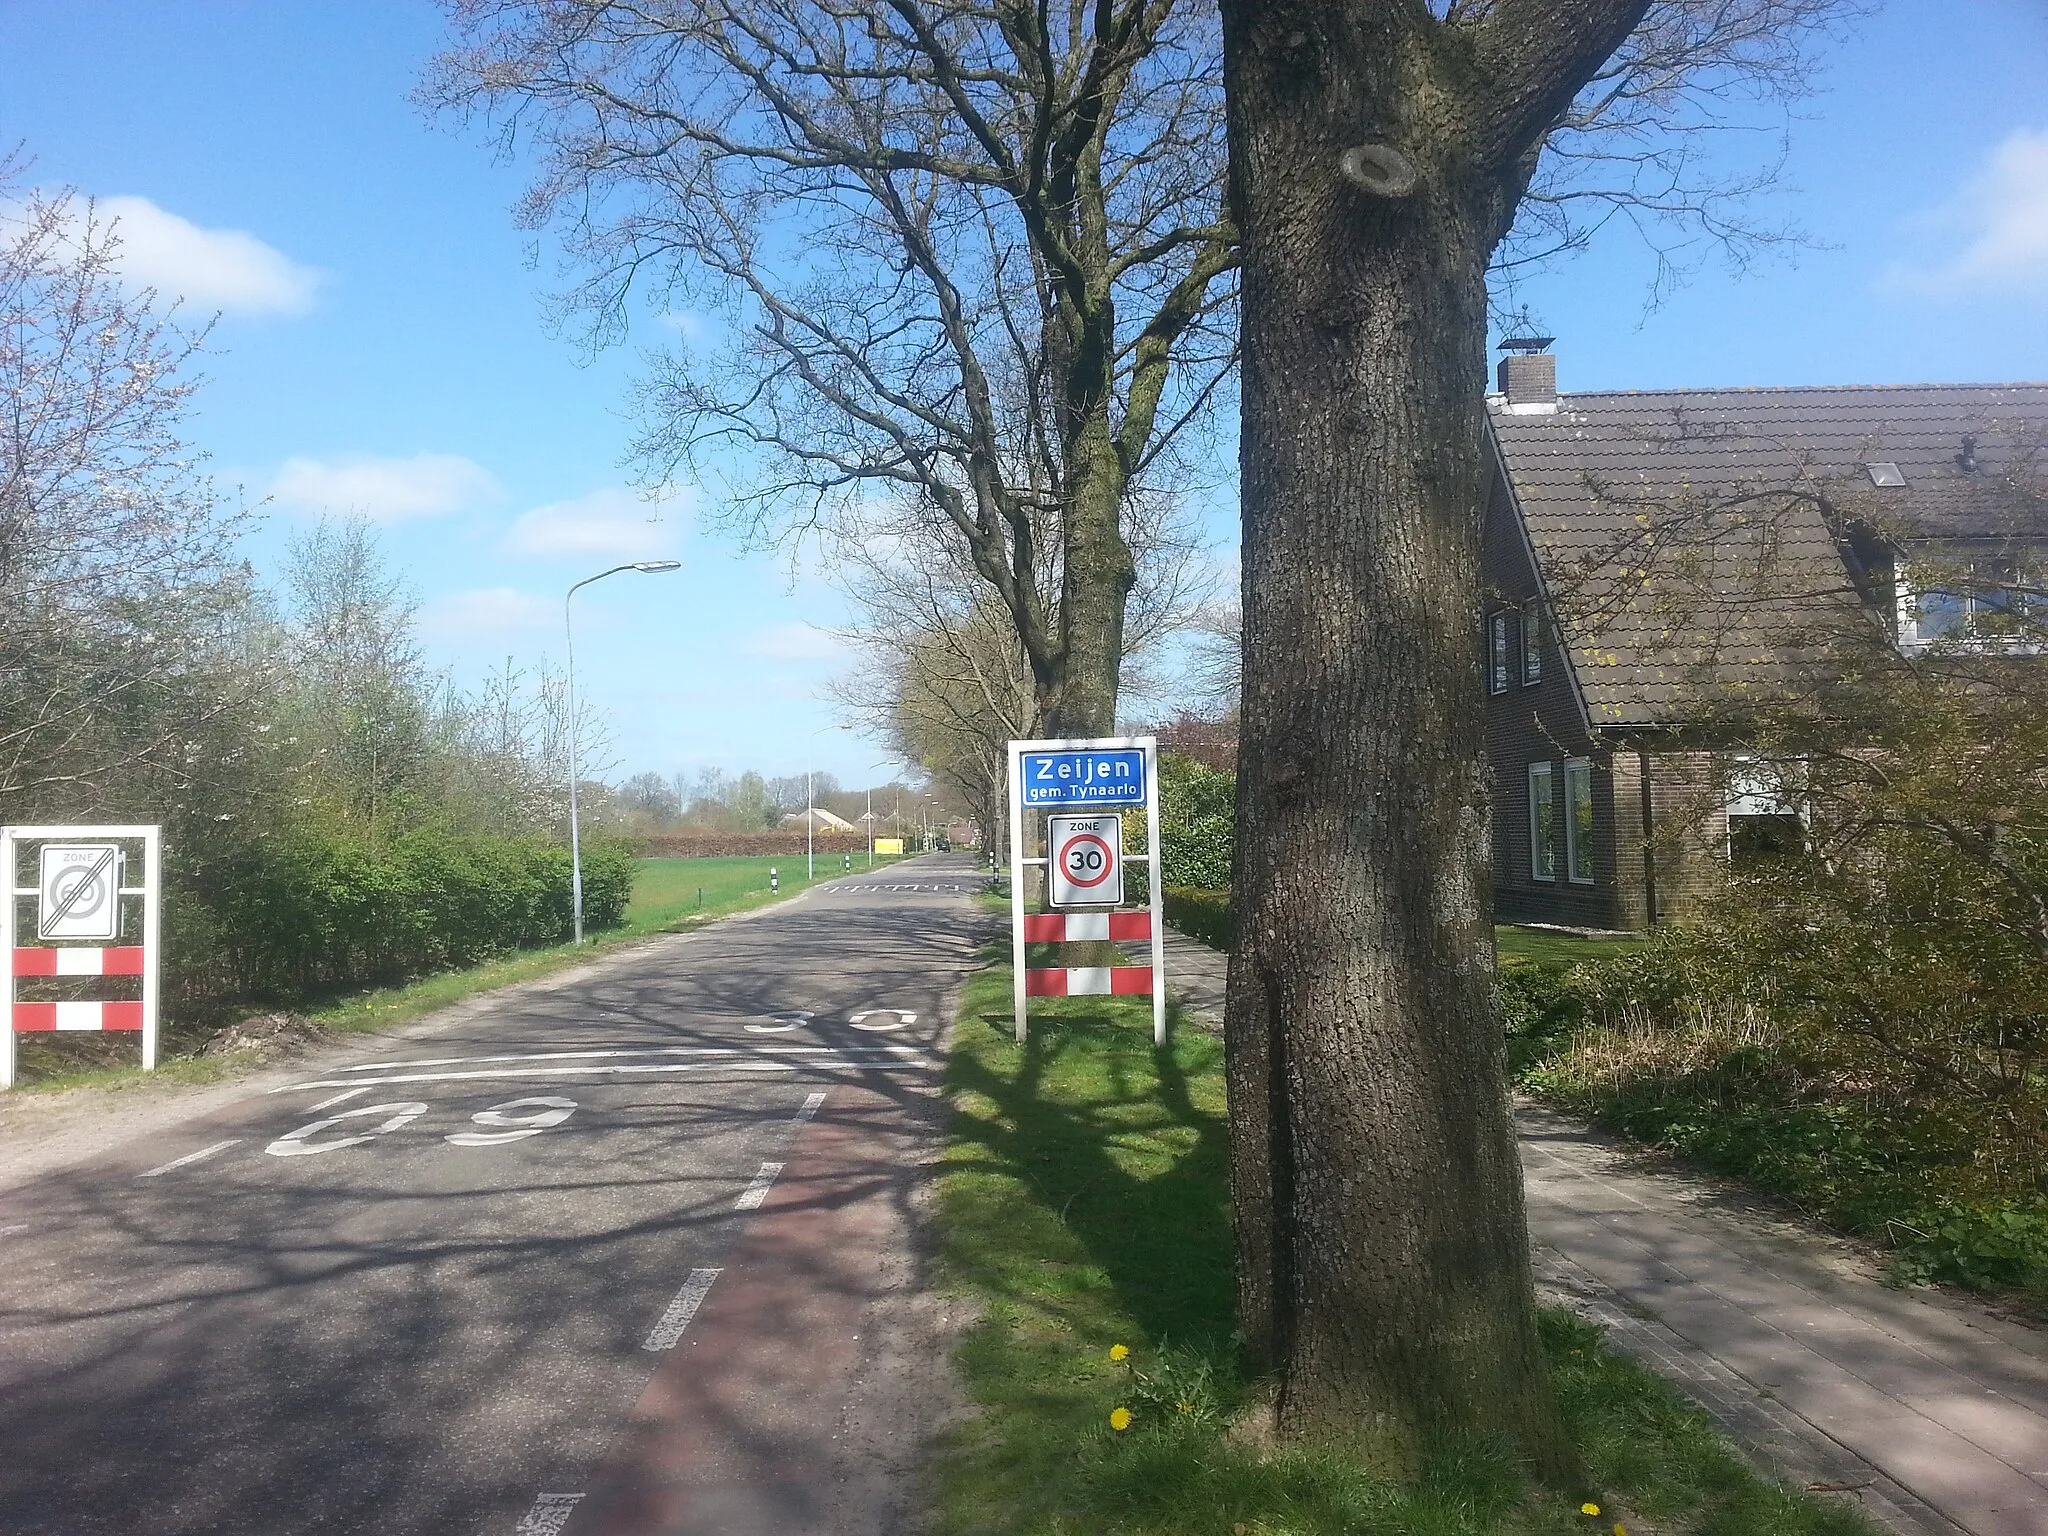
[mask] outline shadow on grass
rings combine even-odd
[[[981,1412],[952,1431],[941,1461],[941,1527],[945,1532],[1215,1536],[1549,1536],[1585,1530],[1690,1531],[1726,1536],[1870,1536],[1852,1511],[1827,1507],[1756,1478],[1700,1414],[1663,1384],[1607,1349],[1596,1329],[1560,1313],[1546,1314],[1543,1334],[1571,1434],[1596,1482],[1623,1496],[1599,1521],[1580,1511],[1581,1497],[1535,1487],[1512,1455],[1490,1445],[1442,1447],[1415,1487],[1396,1487],[1339,1452],[1291,1450],[1269,1456],[1222,1433],[1247,1394],[1235,1371],[1222,1042],[1198,1030],[1175,1030],[1166,1048],[1152,1046],[1148,1006],[1112,998],[1034,1001],[1027,1044],[1014,1042],[1007,969],[978,974],[963,994],[947,1072],[955,1110],[940,1193],[940,1278],[981,1312],[955,1359]]]
[[[1117,1309],[1151,1339],[1214,1350],[1226,1346],[1233,1329],[1233,1288],[1227,1197],[1228,1150],[1219,1084],[1198,1103],[1190,1076],[1217,1071],[1221,1046],[1210,1037],[1173,1031],[1165,1048],[1152,1045],[1148,1019],[1134,1028],[1135,1009],[1064,1000],[1033,1014],[1027,1044],[1016,1046],[1008,1009],[963,1015],[949,1076],[962,1095],[951,1165],[959,1173],[1008,1175],[1034,1190],[1039,1205],[1105,1276]]]

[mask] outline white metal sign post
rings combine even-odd
[[[154,1069],[157,1059],[161,939],[161,830],[155,826],[0,826],[0,952],[6,968],[0,979],[0,1089],[13,1085],[16,1033],[43,1031],[140,1031],[143,1068]],[[17,981],[29,978],[139,976],[140,999],[24,1002],[16,1000]],[[140,900],[140,945],[121,945],[123,903]],[[27,844],[37,845],[36,884],[22,885],[21,854]],[[140,844],[141,883],[127,884],[131,866],[123,844]],[[22,903],[34,903],[33,944],[23,944]]]
[[[1027,997],[1076,995],[1152,995],[1154,1042],[1166,1043],[1166,1006],[1160,876],[1159,787],[1156,737],[1013,741],[1008,746],[1014,999],[1017,1041],[1027,1038]],[[1025,946],[1031,942],[1070,943],[1091,941],[1150,942],[1150,965],[1027,968]],[[1145,813],[1149,903],[1146,910],[1125,912],[1121,809],[1142,807]],[[1026,870],[1045,866],[1051,913],[1026,912]],[[1027,853],[1026,813],[1042,810],[1072,814],[1046,815],[1045,854]]]

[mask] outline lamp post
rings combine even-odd
[[[807,878],[815,879],[814,839],[815,823],[815,809],[813,801],[814,750],[816,737],[824,732],[842,729],[837,724],[827,724],[811,732],[807,740],[806,759],[806,824]]]
[[[634,562],[619,565],[573,584],[565,595],[565,643],[568,720],[568,770],[572,859],[572,904],[574,945],[583,944],[583,891],[580,860],[580,838],[578,788],[579,774],[576,695],[574,677],[572,600],[576,591],[595,582],[628,570],[644,573],[670,572],[679,569],[680,561],[667,560]]]

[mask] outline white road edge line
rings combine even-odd
[[[143,1178],[153,1178],[186,1165],[192,1164],[237,1144],[240,1138],[230,1138],[185,1155],[139,1174]]]
[[[581,1493],[542,1493],[537,1495],[533,1505],[514,1530],[514,1536],[559,1536],[576,1506],[586,1496]]]
[[[373,1085],[367,1083],[324,1100],[308,1108],[305,1113],[316,1113],[342,1103],[359,1095],[368,1093]]]
[[[736,1200],[734,1209],[745,1211],[755,1210],[760,1207],[785,1165],[780,1162],[764,1162],[747,1188]]]
[[[808,1094],[806,1101],[793,1117],[792,1124],[800,1126],[810,1120],[823,1105],[828,1095],[822,1090]]]
[[[721,1271],[717,1268],[697,1268],[692,1270],[688,1279],[672,1300],[641,1347],[651,1352],[667,1351],[677,1344]]]

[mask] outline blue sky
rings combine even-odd
[[[253,554],[268,565],[292,527],[322,507],[374,510],[387,552],[416,588],[431,654],[464,678],[497,663],[560,657],[560,594],[570,582],[624,558],[679,557],[680,573],[620,577],[578,598],[578,680],[611,719],[620,771],[747,767],[800,772],[809,754],[849,783],[866,782],[880,749],[836,729],[819,687],[835,665],[828,640],[809,626],[843,617],[826,584],[697,529],[693,494],[650,507],[629,488],[627,399],[639,349],[666,341],[658,326],[592,358],[544,324],[553,266],[508,214],[523,182],[474,139],[424,120],[407,95],[443,32],[439,10],[420,0],[0,0],[0,142],[26,144],[40,186],[75,185],[121,216],[134,274],[221,316],[192,431],[221,479],[271,503]],[[2048,378],[2048,7],[2035,0],[1893,0],[1829,56],[1821,94],[1792,125],[1782,209],[1806,227],[1816,247],[1738,275],[1711,269],[1646,314],[1647,260],[1626,233],[1525,286],[1522,296],[1557,343],[1564,389]],[[1227,511],[1217,513],[1218,546],[1235,543]]]

